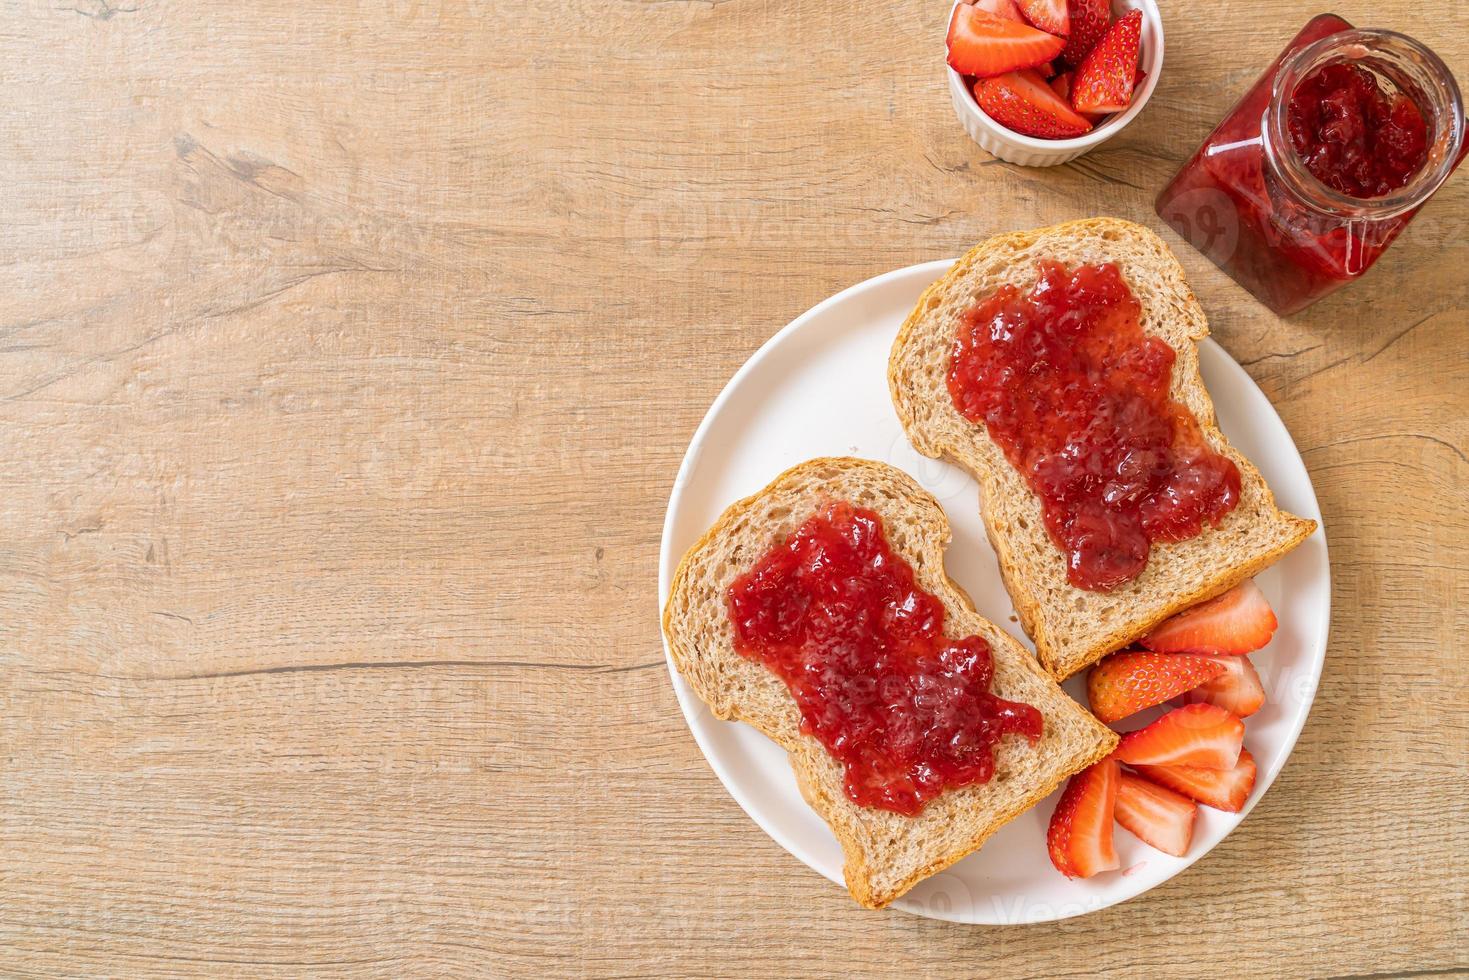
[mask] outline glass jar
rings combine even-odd
[[[1459,89],[1445,64],[1425,46],[1401,33],[1356,29],[1337,15],[1323,14],[1309,22],[1206,140],[1157,198],[1156,213],[1186,240],[1278,314],[1293,314],[1365,273],[1460,162],[1466,150],[1464,109]],[[1416,103],[1427,127],[1428,158],[1405,185],[1379,198],[1352,198],[1324,184],[1306,168],[1290,137],[1287,119],[1291,98],[1298,85],[1321,67],[1348,61],[1371,71],[1388,92],[1399,91]]]

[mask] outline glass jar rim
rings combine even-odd
[[[1266,157],[1277,177],[1309,206],[1330,214],[1354,218],[1387,219],[1421,206],[1452,173],[1466,141],[1464,103],[1457,83],[1448,67],[1431,49],[1408,35],[1389,30],[1352,28],[1324,37],[1294,52],[1281,66],[1273,82],[1271,96],[1261,127]],[[1354,198],[1329,187],[1309,172],[1289,137],[1287,121],[1289,98],[1297,86],[1313,71],[1355,47],[1364,52],[1354,57],[1366,59],[1377,53],[1405,57],[1421,71],[1422,97],[1433,104],[1423,107],[1434,130],[1427,162],[1408,184],[1391,194],[1376,198]]]

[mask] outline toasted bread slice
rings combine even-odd
[[[1110,753],[1118,737],[1057,687],[1015,639],[977,614],[967,596],[947,576],[942,558],[951,530],[940,505],[908,476],[889,465],[849,458],[819,458],[789,469],[762,491],[731,506],[684,557],[674,577],[664,615],[664,631],[675,666],[717,717],[747,722],[787,750],[804,798],[832,828],[845,853],[845,880],[854,898],[866,907],[884,907],[917,883],[979,848],[995,830],[1048,795],[1063,779]],[[814,737],[801,733],[799,710],[783,681],[764,666],[737,653],[725,598],[732,583],[829,500],[847,501],[880,514],[890,546],[913,566],[918,583],[944,603],[948,636],[980,635],[991,645],[995,671],[992,690],[998,697],[1030,703],[1044,715],[1044,734],[1036,744],[1016,735],[1003,738],[995,750],[995,774],[989,782],[939,794],[916,818],[858,805],[845,794],[843,768]]]
[[[1279,559],[1313,532],[1316,523],[1281,511],[1258,470],[1231,446],[1217,427],[1213,406],[1200,377],[1196,344],[1208,334],[1207,321],[1175,257],[1156,233],[1128,221],[1099,218],[991,238],[973,249],[925,292],[895,340],[889,363],[889,384],[895,408],[910,441],[924,455],[951,459],[971,472],[980,483],[982,514],[1009,593],[1045,668],[1060,681],[1133,641],[1171,615],[1225,591]],[[969,421],[955,408],[946,384],[952,346],[964,313],[1000,286],[1010,284],[1026,291],[1034,282],[1042,258],[1072,265],[1115,262],[1140,302],[1142,329],[1168,342],[1176,352],[1170,395],[1191,410],[1211,447],[1236,462],[1243,480],[1239,505],[1219,524],[1184,542],[1154,544],[1142,575],[1109,592],[1084,591],[1068,583],[1063,555],[1044,529],[1040,501],[981,424]]]

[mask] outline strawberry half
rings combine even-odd
[[[1203,702],[1221,707],[1241,718],[1248,717],[1259,711],[1266,701],[1266,695],[1259,675],[1246,655],[1205,656],[1182,654],[1163,654],[1162,656],[1188,657],[1205,660],[1223,667],[1223,673],[1204,682],[1184,696],[1187,703]]]
[[[1130,765],[1175,765],[1227,770],[1235,767],[1241,751],[1244,729],[1243,722],[1225,709],[1209,704],[1193,704],[1175,709],[1145,728],[1124,734],[1113,756],[1120,762]]]
[[[1067,0],[1017,0],[1026,19],[1036,27],[1050,34],[1064,36],[1070,33],[1070,26]]]
[[[1050,87],[1036,71],[1027,69],[980,81],[975,88],[975,98],[984,112],[997,122],[1021,134],[1043,138],[1064,139],[1081,135],[1092,128],[1091,123],[1072,110]]]
[[[1052,89],[1061,100],[1069,104],[1072,73],[1068,71],[1058,74],[1049,80],[1049,84]]]
[[[1108,758],[1084,770],[1071,778],[1052,816],[1047,833],[1048,849],[1053,865],[1069,878],[1086,878],[1103,871],[1116,869],[1120,863],[1113,844],[1113,824],[1121,772],[1115,761]]]
[[[1269,642],[1278,626],[1277,619],[1264,595],[1251,579],[1224,594],[1168,619],[1140,641],[1144,647],[1159,652],[1182,652],[1212,654],[1243,654],[1258,650]]]
[[[1064,66],[1070,68],[1078,67],[1105,34],[1111,23],[1111,0],[1068,0],[1068,16],[1070,27],[1067,43],[1060,57]]]
[[[1239,812],[1247,801],[1256,781],[1257,767],[1254,758],[1248,750],[1242,750],[1237,763],[1232,769],[1221,770],[1184,766],[1162,766],[1140,765],[1134,767],[1140,775],[1153,782],[1181,793],[1205,805],[1230,812]]]
[[[977,9],[989,13],[1002,19],[1015,21],[1021,23],[1026,23],[1024,16],[1014,0],[974,0],[973,6]]]
[[[1187,797],[1124,771],[1120,776],[1115,813],[1117,823],[1151,846],[1170,855],[1181,857],[1187,853],[1197,815],[1197,805]]]
[[[1024,23],[1003,18],[971,6],[961,4],[954,9],[947,40],[949,65],[961,74],[989,77],[1047,62],[1056,56],[1064,45],[1064,39],[1051,36]]]
[[[1077,69],[1073,85],[1073,104],[1078,112],[1118,112],[1129,106],[1137,73],[1143,12],[1135,9],[1114,22]]]
[[[1074,72],[1066,71],[1050,79],[1048,83],[1057,96],[1070,105],[1071,88],[1074,76]],[[1094,126],[1107,118],[1105,114],[1099,114],[1077,113]]]
[[[1109,656],[1092,668],[1087,679],[1088,699],[1093,712],[1100,721],[1111,723],[1190,691],[1222,675],[1226,669],[1224,665],[1200,656],[1129,651]]]

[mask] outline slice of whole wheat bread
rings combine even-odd
[[[1129,221],[1099,218],[995,237],[976,246],[925,292],[897,336],[889,361],[889,385],[896,411],[913,446],[927,456],[951,459],[971,472],[980,483],[982,515],[1008,591],[1047,671],[1062,680],[1142,636],[1168,616],[1225,591],[1279,559],[1313,532],[1316,523],[1280,511],[1258,470],[1230,445],[1217,427],[1213,405],[1200,377],[1196,344],[1209,333],[1205,316],[1172,252],[1154,232]],[[1141,304],[1142,329],[1168,342],[1176,352],[1170,395],[1191,410],[1211,447],[1235,461],[1243,478],[1240,502],[1219,524],[1184,542],[1154,544],[1142,575],[1109,592],[1086,591],[1068,583],[1063,555],[1044,529],[1040,501],[981,424],[965,419],[954,406],[946,382],[952,348],[963,314],[1003,284],[1026,290],[1037,280],[1037,263],[1044,258],[1067,265],[1115,263]]]
[[[940,505],[907,475],[885,464],[850,458],[818,458],[789,469],[757,494],[733,504],[685,555],[674,577],[662,624],[675,667],[717,717],[747,722],[786,749],[804,798],[833,829],[845,853],[845,879],[853,897],[865,907],[884,907],[917,883],[979,848],[996,829],[1048,795],[1063,779],[1110,753],[1118,737],[1060,689],[1015,639],[977,614],[965,593],[948,578],[942,559],[951,531]],[[799,710],[783,681],[761,664],[736,652],[726,599],[731,584],[828,501],[846,501],[880,514],[890,546],[913,566],[918,584],[941,599],[946,612],[945,634],[956,637],[978,634],[990,644],[995,668],[992,690],[998,697],[1030,703],[1044,715],[1044,734],[1036,744],[1016,735],[1003,738],[995,750],[995,774],[988,783],[945,791],[915,817],[858,805],[845,794],[843,768],[814,737],[802,733]]]

